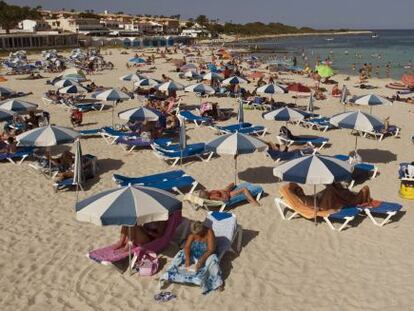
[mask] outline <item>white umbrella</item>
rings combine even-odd
[[[54,86],[58,88],[61,88],[73,85],[78,85],[78,82],[75,81],[70,79],[61,79],[54,83]]]
[[[66,87],[64,87],[59,89],[58,92],[62,94],[74,94],[86,92],[88,91],[83,87],[81,85],[73,84],[75,85],[70,85]]]
[[[268,120],[287,121],[285,122],[292,121],[298,121],[303,120],[305,115],[304,112],[294,109],[286,107],[283,107],[269,112],[263,115],[264,120]]]
[[[36,110],[38,106],[37,104],[32,103],[18,99],[10,99],[8,100],[2,101],[0,104],[0,109],[2,109],[17,112],[21,112],[33,110]]]
[[[16,136],[16,140],[18,141],[19,145],[25,146],[44,147],[49,147],[72,142],[78,137],[80,136],[80,133],[69,128],[57,126],[48,125],[48,126],[41,127],[33,129]]]
[[[163,83],[158,86],[158,90],[163,91],[174,91],[183,90],[184,88],[185,87],[181,84],[173,81],[168,81]]]
[[[231,77],[226,79],[222,81],[222,85],[228,85],[243,84],[248,82],[248,81],[238,76],[233,76]]]
[[[370,95],[366,95],[358,97],[352,101],[355,104],[363,106],[370,106],[370,113],[372,113],[372,106],[383,105],[392,105],[392,102],[385,98],[384,97],[372,94],[368,94]]]
[[[256,89],[256,93],[261,94],[268,94],[272,95],[277,94],[283,94],[288,92],[287,89],[280,85],[276,84],[267,84]]]
[[[184,72],[184,77],[192,79],[197,79],[201,78],[200,74],[198,72],[191,70]]]
[[[114,123],[114,107],[117,102],[124,100],[129,100],[130,96],[127,94],[117,89],[113,88],[112,89],[106,90],[97,94],[94,95],[95,98],[98,99],[105,101],[113,102],[112,107],[112,127]]]
[[[141,79],[133,84],[135,88],[140,87],[155,87],[159,85],[160,83],[160,81],[155,79],[147,78],[143,78],[145,79]]]
[[[2,109],[0,109],[0,121],[4,121],[12,119],[14,115],[16,115],[17,114],[13,111]]]
[[[209,72],[203,76],[202,79],[205,80],[212,81],[210,80],[215,80],[222,81],[223,79],[223,78],[220,74],[213,72]]]
[[[188,86],[184,89],[186,92],[190,92],[202,94],[208,94],[210,95],[215,94],[215,90],[210,86],[203,83],[198,83],[196,84],[195,84]]]
[[[149,109],[145,107],[139,107],[120,112],[118,115],[120,119],[131,121],[158,121],[159,119],[160,113],[158,113],[153,110]]]

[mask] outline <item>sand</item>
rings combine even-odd
[[[0,163],[0,300],[1,310],[245,310],[410,310],[414,308],[411,295],[414,291],[414,246],[410,237],[414,234],[412,202],[399,199],[398,163],[412,160],[411,136],[414,132],[413,109],[409,104],[396,103],[391,107],[374,107],[374,114],[382,118],[390,115],[391,121],[402,128],[401,138],[387,138],[380,142],[370,139],[359,139],[359,147],[363,160],[375,163],[379,168],[380,176],[364,183],[370,186],[374,197],[380,200],[400,202],[404,205],[404,212],[391,223],[381,228],[374,226],[368,218],[360,218],[348,229],[340,233],[332,231],[324,222],[315,226],[313,222],[300,218],[288,222],[281,219],[274,204],[280,185],[272,175],[273,161],[261,153],[239,157],[239,180],[261,184],[267,194],[261,201],[261,208],[243,204],[233,210],[244,229],[243,247],[239,256],[226,255],[222,261],[226,290],[202,296],[200,288],[175,284],[167,288],[177,294],[177,299],[163,304],[156,303],[152,298],[158,291],[158,279],[161,272],[150,278],[118,273],[114,268],[97,264],[85,257],[88,250],[112,243],[118,238],[119,227],[102,227],[76,221],[74,211],[75,193],[71,191],[54,193],[52,182],[28,166],[29,161],[19,166],[8,163]],[[88,183],[81,199],[115,186],[111,178],[114,172],[131,176],[140,176],[171,169],[168,165],[155,157],[150,150],[136,151],[128,154],[116,145],[108,146],[100,137],[82,140],[83,152],[98,156],[100,170],[98,179]],[[218,188],[233,180],[233,159],[224,156],[213,159],[209,163],[197,161],[187,162],[182,166],[186,172],[208,188]],[[41,102],[41,94],[48,89],[44,80],[21,81],[11,77],[3,85],[19,91],[31,91],[35,94],[24,99],[38,103],[41,108],[50,111],[52,123],[69,126],[69,114],[63,107],[46,105]],[[333,145],[322,152],[329,155],[349,152],[354,147],[354,137],[346,130],[335,130],[323,133],[291,125],[293,134],[310,134],[327,136]],[[113,50],[113,55],[106,57],[115,64],[116,69],[89,76],[99,85],[130,87],[130,83],[120,81],[119,77],[127,73],[125,62],[133,54],[121,55],[119,50]],[[275,135],[283,123],[263,120],[260,111],[245,111],[245,121],[265,125],[270,133],[265,139],[275,141]],[[91,112],[85,115],[83,129],[99,127],[110,124],[111,111]],[[214,130],[188,125],[189,142],[204,142],[216,137]],[[344,110],[338,99],[330,98],[324,101],[316,101],[317,112],[328,116]],[[157,59],[157,72],[152,76],[160,77],[163,72],[180,81],[169,64]],[[203,210],[195,211],[185,203],[183,210],[185,217],[203,220],[207,212]],[[371,84],[380,87],[372,92],[391,96],[392,91],[384,88],[387,80],[372,79]],[[161,256],[164,270],[177,250],[172,246]],[[235,98],[216,99],[222,107],[236,107]],[[311,84],[311,79],[284,74],[284,78]],[[134,100],[117,106],[117,111],[136,106],[138,102]],[[196,96],[185,94],[184,103],[189,105],[198,103]],[[370,92],[351,88],[352,94],[365,94]],[[277,97],[292,102],[290,94]],[[347,85],[352,86],[358,78],[353,77]],[[339,75],[334,78],[341,82],[346,77]],[[226,123],[236,122],[234,117]],[[306,105],[306,99],[298,102]]]

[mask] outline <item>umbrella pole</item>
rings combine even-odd
[[[235,182],[234,182],[236,186],[237,184],[237,155],[235,155],[235,174],[234,178]]]
[[[132,274],[131,259],[131,243],[132,245],[131,236],[131,227],[128,227],[128,256],[129,262],[128,260],[129,265],[129,269],[130,275]]]
[[[355,137],[355,148],[354,149],[356,153],[357,147],[357,143],[359,134],[357,132],[357,135]]]
[[[114,110],[115,102],[113,102],[112,109],[112,128],[114,128]]]
[[[316,190],[316,185],[314,185],[314,223],[316,227],[317,223],[316,221],[317,219],[317,215],[318,209],[317,205]]]

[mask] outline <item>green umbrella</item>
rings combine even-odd
[[[333,69],[328,65],[320,65],[316,67],[317,74],[318,73],[322,78],[327,78],[331,77],[335,74]]]

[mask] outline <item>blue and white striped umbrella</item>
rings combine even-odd
[[[337,159],[333,157],[317,155],[308,155],[310,156],[305,156],[289,161],[278,166],[273,171],[274,175],[284,181],[310,185],[331,184],[335,182],[347,181],[352,178],[352,168],[350,163]]]
[[[37,109],[38,105],[33,103],[28,102],[17,99],[10,99],[8,100],[2,101],[0,104],[0,109],[2,109],[17,112],[21,112],[35,110]]]
[[[184,88],[185,87],[181,84],[173,81],[168,81],[163,83],[158,86],[158,90],[163,91],[174,91],[183,90]]]
[[[142,79],[134,83],[134,87],[154,87],[158,86],[161,82],[159,80],[148,78],[144,78],[146,79]]]
[[[248,81],[238,76],[233,76],[231,77],[226,79],[222,81],[222,85],[228,85],[243,84],[248,82]]]
[[[75,207],[76,211],[76,217],[78,221],[87,222],[102,226],[111,225],[122,225],[127,226],[142,225],[146,223],[158,221],[166,221],[171,213],[182,208],[182,202],[168,192],[154,188],[139,186],[128,186],[104,191],[91,197],[77,203]]]
[[[304,112],[290,108],[286,107],[284,107],[269,112],[263,115],[263,118],[266,120],[289,121],[298,121],[303,120],[305,116]]]
[[[16,113],[13,111],[2,109],[0,109],[0,122],[4,121],[11,120]]]
[[[199,73],[193,70],[189,70],[184,73],[184,77],[191,79],[200,79],[201,77]]]
[[[60,88],[58,91],[59,93],[64,94],[75,94],[85,92],[87,92],[87,90],[83,87],[79,85],[75,84],[74,85],[70,85],[66,87]]]
[[[117,89],[113,88],[112,89],[106,90],[99,93],[92,95],[97,99],[99,99],[105,101],[111,101],[113,102],[125,100],[129,100],[130,98],[131,97],[127,94]]]
[[[371,132],[380,130],[384,128],[383,122],[374,116],[360,111],[349,111],[351,112],[346,112],[335,115],[330,118],[330,123],[335,126],[340,128],[344,128],[351,129],[359,131],[366,131]]]
[[[140,108],[135,108],[124,111],[119,113],[118,115],[120,119],[131,121],[158,121],[159,119],[160,114],[153,110],[143,107],[138,107]]]
[[[6,87],[0,86],[0,96],[9,96],[13,94],[14,93],[15,93],[14,91]]]
[[[131,73],[120,77],[120,80],[125,81],[139,81],[139,80],[147,78],[148,77],[146,77],[142,75],[138,75],[134,73]]]
[[[287,89],[277,84],[267,84],[256,89],[256,92],[259,94],[272,94],[270,95],[277,94],[283,94],[288,92]]]
[[[237,183],[237,156],[239,155],[265,151],[268,147],[265,143],[251,136],[236,132],[237,133],[232,133],[223,135],[216,138],[206,144],[206,150],[222,155],[233,155],[235,159],[235,183]]]
[[[219,74],[215,72],[209,72],[203,76],[203,80],[207,80],[209,81],[213,80],[222,81],[223,79],[223,77]]]
[[[128,61],[133,63],[138,64],[146,63],[145,59],[140,57],[132,57],[134,58],[130,58]]]
[[[69,128],[57,126],[48,125],[43,127],[36,128],[23,133],[17,136],[16,139],[21,146],[47,147],[54,146],[67,143],[72,143],[76,138],[80,136],[80,133]]]
[[[185,90],[186,92],[190,92],[203,94],[207,94],[211,95],[215,93],[215,90],[210,86],[203,83],[197,83],[199,84],[194,84],[186,87]]]
[[[372,106],[385,105],[392,105],[392,102],[385,98],[377,95],[371,94],[370,95],[366,95],[357,97],[357,98],[352,101],[355,104],[363,106],[370,106],[370,114],[372,111]]]
[[[76,81],[69,79],[61,79],[54,83],[54,86],[58,88],[61,88],[73,85],[77,85],[78,83]]]

